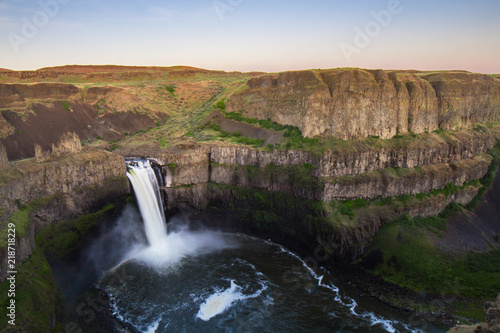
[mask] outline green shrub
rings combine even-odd
[[[216,107],[222,110],[223,111],[225,111],[226,107],[225,104],[225,100],[227,99],[223,99],[219,101],[218,101],[216,105]]]
[[[355,210],[368,206],[368,202],[365,200],[358,198],[359,199],[352,200],[348,200],[340,202],[338,206],[338,210],[341,214],[349,216],[350,219],[353,219],[355,216]]]
[[[164,89],[172,96],[175,96],[176,86],[173,84],[167,84],[169,85],[165,85]]]
[[[62,100],[58,102],[64,107],[66,111],[71,111],[71,105],[68,101]]]

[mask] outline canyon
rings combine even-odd
[[[487,75],[464,72],[430,72],[369,70],[348,68],[277,73],[228,73],[190,68],[144,68],[67,66],[28,72],[0,71],[0,201],[1,243],[5,241],[7,223],[17,223],[16,265],[21,265],[37,247],[34,237],[45,229],[93,212],[132,194],[126,175],[125,158],[149,158],[160,171],[166,211],[170,217],[180,212],[197,218],[214,227],[247,233],[285,245],[304,257],[313,256],[318,248],[327,254],[326,266],[340,263],[347,267],[373,253],[379,236],[385,225],[400,218],[436,217],[452,205],[468,213],[468,203],[483,196],[488,187],[480,181],[495,174],[500,133],[500,80]],[[479,252],[487,252],[497,247],[500,224],[478,224],[480,236],[446,248],[456,254],[464,254],[472,247]],[[438,232],[445,240],[450,233],[425,229],[429,237]],[[4,266],[8,255],[2,245],[0,261]],[[300,129],[299,144],[288,134]],[[2,269],[1,281],[7,276]]]

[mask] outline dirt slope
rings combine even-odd
[[[49,149],[60,137],[64,132],[74,131],[78,134],[81,140],[96,140],[97,136],[107,140],[116,140],[124,137],[125,132],[132,133],[144,129],[155,126],[155,121],[145,114],[123,113],[98,115],[97,111],[90,105],[79,102],[72,102],[70,112],[60,103],[56,103],[52,106],[34,105],[34,112],[30,112],[23,116],[11,111],[3,112],[4,119],[15,128],[14,134],[0,140],[5,145],[9,159],[14,160],[34,156],[34,143],[40,144],[44,150]]]

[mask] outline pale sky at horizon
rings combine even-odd
[[[26,70],[71,64],[92,65],[110,64],[140,66],[166,66],[183,65],[226,71],[264,71],[271,72],[317,68],[356,67],[367,68],[437,70],[457,69],[486,73],[500,73],[500,0],[312,0],[308,1],[280,0],[211,0],[171,1],[149,0],[142,1],[120,0],[42,0],[38,1],[0,0],[0,68]]]

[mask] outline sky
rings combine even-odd
[[[0,67],[16,70],[31,70],[44,67],[72,64],[89,65],[109,64],[147,66],[165,66],[184,65],[224,71],[260,71],[273,72],[317,68],[354,67],[392,69],[449,70],[458,69],[484,73],[500,73],[500,1],[496,0],[219,0],[142,0],[0,0]]]

